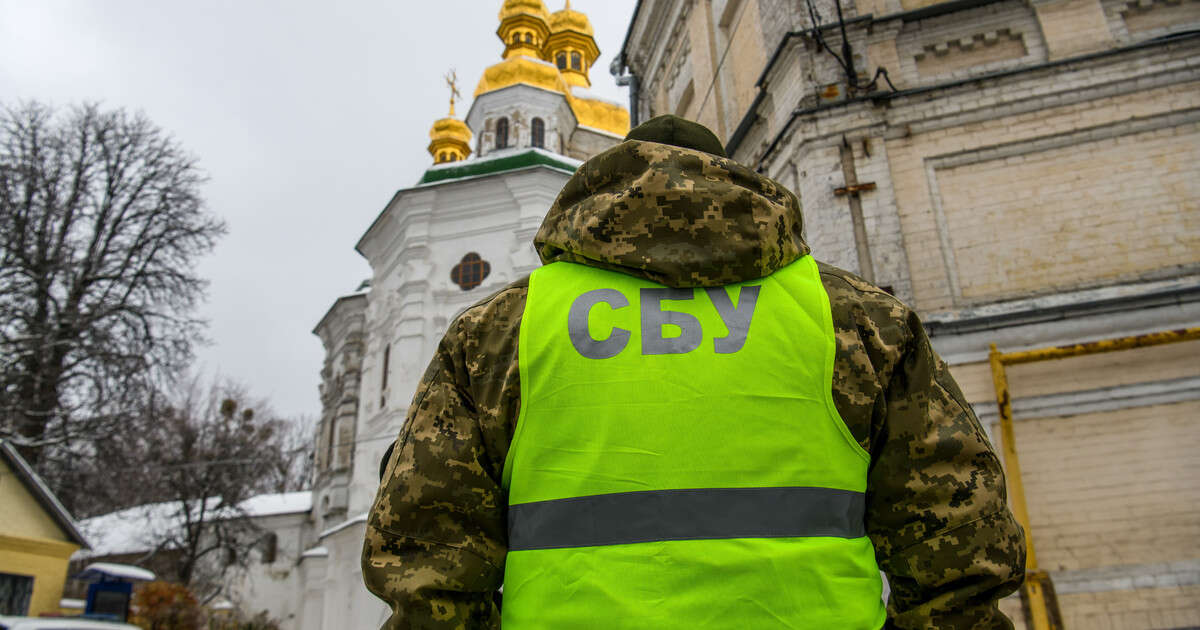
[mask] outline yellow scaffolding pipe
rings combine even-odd
[[[1027,545],[1026,580],[1022,587],[1029,609],[1033,630],[1061,630],[1060,613],[1047,605],[1046,591],[1049,575],[1038,567],[1013,427],[1012,407],[1005,366],[1146,347],[1200,339],[1200,326],[1155,333],[1008,353],[999,352],[995,344],[991,344],[989,357],[996,394],[1003,444],[1005,470],[1014,513],[1024,531]]]

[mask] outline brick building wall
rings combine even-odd
[[[806,2],[791,0],[646,0],[640,3],[622,53],[623,69],[640,78],[639,118],[670,112],[697,119],[722,137],[732,156],[794,189],[804,206],[806,236],[817,258],[866,276],[915,307],[986,427],[999,436],[987,351],[990,343],[1011,351],[1200,325],[1200,34],[1200,0],[847,0],[842,6],[855,74],[851,77],[825,48],[843,51],[834,0],[812,0],[820,21],[815,29]],[[1010,371],[1017,436],[1039,558],[1056,582],[1067,628],[1182,628],[1200,625],[1200,510],[1196,509],[1200,429],[1200,343],[1190,343],[1013,367]],[[851,179],[874,187],[853,196],[837,194]],[[1004,608],[1018,611],[1019,600],[1010,598]]]

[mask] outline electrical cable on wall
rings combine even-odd
[[[821,17],[815,6],[813,0],[805,0],[812,26],[812,35],[819,48],[825,51],[836,60],[846,77],[849,93],[862,92],[871,93],[877,90],[878,82],[881,76],[893,93],[898,90],[890,80],[886,68],[878,67],[870,82],[865,85],[859,85],[858,76],[853,64],[853,53],[846,28],[846,24],[840,0],[834,0],[837,14],[838,24],[842,40],[841,55],[834,51],[825,40],[822,31]]]

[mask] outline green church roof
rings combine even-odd
[[[581,162],[539,149],[529,149],[516,153],[437,165],[427,170],[416,185],[428,184],[447,180],[474,177],[542,165],[561,170],[569,174],[574,172]]]

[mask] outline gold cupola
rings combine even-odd
[[[572,85],[582,87],[590,87],[589,69],[599,56],[600,52],[595,40],[593,27],[585,14],[571,9],[570,0],[566,0],[565,8],[550,15],[548,22],[550,31],[545,48],[547,59],[555,64],[567,82]]]
[[[447,83],[451,92],[449,112],[448,116],[436,121],[430,131],[431,141],[427,149],[434,158],[434,164],[440,164],[465,160],[471,154],[470,143],[472,134],[468,126],[462,121],[455,118],[455,98],[459,97],[456,74],[452,71],[446,78]]]
[[[500,24],[497,34],[506,47],[502,58],[507,59],[513,56],[521,55],[539,59],[545,59],[542,52],[550,31],[548,23],[548,12],[542,0],[505,0],[499,14]]]

